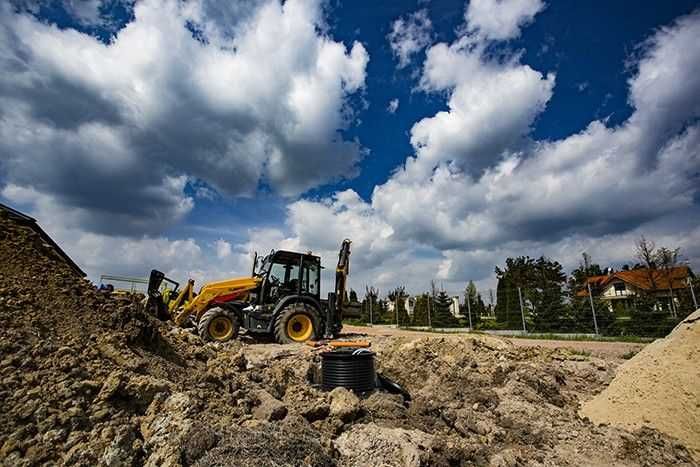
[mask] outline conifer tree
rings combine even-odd
[[[433,327],[456,327],[458,324],[458,320],[450,313],[451,300],[445,291],[440,291],[432,301],[432,310],[431,319]]]

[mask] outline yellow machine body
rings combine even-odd
[[[238,300],[245,301],[251,291],[257,289],[262,279],[255,277],[242,277],[207,283],[203,286],[198,294],[194,295],[194,280],[189,280],[187,285],[178,293],[177,297],[168,301],[167,305],[171,316],[176,324],[182,325],[190,315],[194,315],[198,320],[210,305],[221,301],[221,303],[233,300]]]

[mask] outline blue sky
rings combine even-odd
[[[642,233],[667,246],[680,246],[685,259],[695,265],[700,257],[698,215],[700,159],[700,50],[694,39],[700,28],[698,1],[642,2],[631,10],[628,2],[544,2],[539,0],[379,2],[299,1],[170,2],[110,0],[15,2],[0,8],[3,78],[0,82],[0,199],[36,216],[95,280],[101,272],[143,275],[155,265],[174,275],[209,279],[248,272],[251,250],[281,247],[319,251],[331,264],[336,246],[346,236],[354,239],[353,287],[374,284],[385,290],[401,284],[418,293],[434,278],[455,293],[467,282],[474,279],[483,290],[494,285],[493,268],[511,254],[548,255],[573,269],[585,250],[603,265],[632,262],[634,241]]]

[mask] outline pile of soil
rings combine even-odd
[[[11,466],[52,465],[312,466],[527,465],[694,465],[685,447],[650,427],[633,431],[611,426],[600,427],[576,415],[580,402],[591,398],[612,380],[617,363],[558,350],[518,349],[499,339],[476,336],[472,338],[371,338],[380,371],[409,389],[413,397],[409,404],[399,396],[381,392],[359,396],[341,388],[327,393],[309,382],[318,374],[319,350],[303,345],[264,344],[242,339],[224,344],[202,344],[194,334],[145,315],[136,304],[119,302],[95,290],[89,282],[79,278],[32,232],[0,217],[0,364],[0,464]]]
[[[597,423],[608,423],[632,429],[648,426],[675,437],[691,450],[696,460],[700,462],[700,363],[700,310],[697,310],[676,327],[666,338],[655,341],[619,368],[616,377],[602,393],[584,405],[580,413]]]

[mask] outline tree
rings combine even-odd
[[[673,277],[673,269],[677,267],[680,255],[680,248],[657,247],[653,241],[647,239],[642,235],[636,244],[636,256],[646,268],[647,274],[651,288],[651,292],[658,290],[660,277],[665,278],[668,284],[669,300],[668,304],[671,314],[674,318],[678,316],[678,311],[676,307],[672,281]]]
[[[402,326],[410,325],[410,321],[406,311],[405,302],[408,297],[405,291],[405,286],[400,286],[391,291],[388,296],[388,299],[394,304],[393,323]]]
[[[426,293],[415,298],[415,303],[412,320],[412,325],[417,326],[430,326],[428,315],[428,305],[429,295]]]
[[[543,256],[536,260],[526,256],[514,258],[507,258],[505,269],[495,268],[498,279],[496,315],[497,320],[514,329],[522,327],[522,317],[520,307],[520,300],[522,295],[523,314],[526,320],[530,319],[534,325],[534,329],[542,331],[556,331],[566,329],[569,318],[569,309],[564,301],[564,292],[563,288],[566,280],[561,264]]]
[[[592,263],[589,254],[583,253],[583,259],[578,268],[573,270],[567,284],[567,292],[570,311],[570,321],[567,327],[567,331],[589,333],[594,331],[595,327],[589,294],[587,281],[590,277],[602,275],[603,271],[599,264]],[[608,306],[601,302],[597,295],[598,291],[595,286],[591,286],[591,291],[593,295],[593,301],[599,333],[604,334],[609,334],[615,321],[615,316]]]
[[[680,248],[671,249],[664,247],[660,247],[657,251],[655,256],[657,265],[667,282],[670,298],[670,308],[673,316],[677,317],[677,312],[675,304],[673,288],[673,269],[677,267],[680,254]]]
[[[471,325],[475,326],[480,322],[482,314],[486,314],[486,307],[474,283],[470,280],[465,289],[464,294],[465,304],[462,311],[462,315],[469,317],[471,314]]]
[[[645,238],[642,234],[636,243],[635,254],[636,258],[641,262],[642,267],[646,268],[648,277],[652,290],[656,290],[656,279],[655,275],[657,254],[656,251],[656,247],[654,242]]]
[[[568,310],[564,302],[563,288],[566,278],[560,263],[541,256],[534,265],[532,285],[525,293],[532,306],[531,315],[535,330],[548,332],[566,330]]]
[[[454,327],[458,325],[458,320],[454,317],[450,311],[450,307],[452,302],[450,298],[445,291],[440,291],[432,302],[431,316],[432,326],[435,327]]]
[[[688,283],[686,288],[678,290],[676,295],[678,299],[677,316],[678,320],[683,320],[690,314],[696,310],[696,307],[693,300],[693,291],[696,295],[695,299],[698,300],[698,293],[700,290],[700,280],[699,276],[694,278],[689,278]],[[693,289],[691,292],[691,286],[692,285]]]
[[[373,287],[366,287],[366,293],[361,305],[361,316],[364,321],[370,323],[378,323],[380,319],[380,309],[378,303],[379,290]]]
[[[653,337],[662,337],[668,334],[679,321],[669,316],[659,305],[655,297],[649,293],[640,293],[634,297],[633,303],[633,307],[631,311],[630,328],[631,333],[635,335]]]
[[[518,329],[522,327],[518,288],[526,289],[531,286],[534,266],[534,260],[527,256],[521,256],[516,258],[507,258],[505,268],[501,269],[497,266],[495,270],[498,280],[496,294],[496,306],[494,311],[497,321],[512,329]]]

